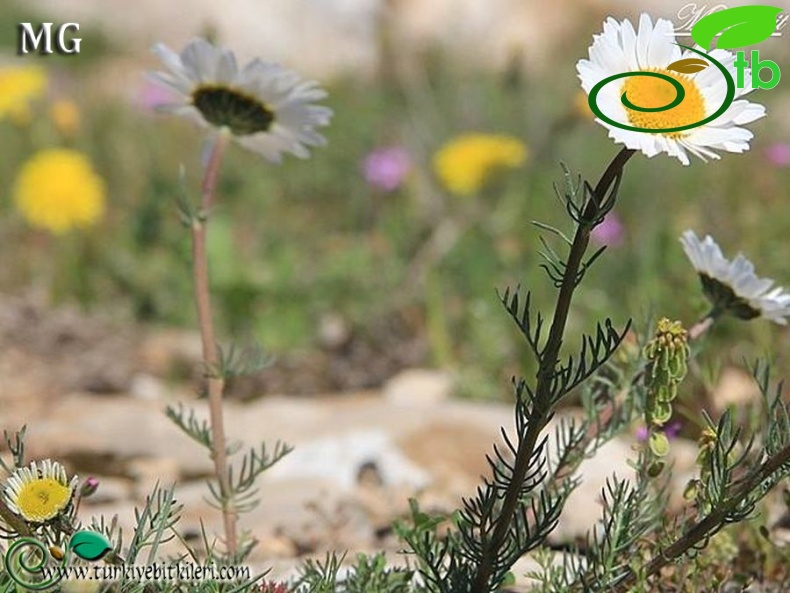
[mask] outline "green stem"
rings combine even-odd
[[[703,518],[692,525],[688,531],[672,544],[655,556],[640,573],[647,577],[656,574],[667,565],[687,552],[698,543],[716,533],[727,521],[727,517],[738,505],[747,496],[764,481],[790,462],[790,445],[787,445],[775,455],[764,462],[754,474],[741,485],[725,502]],[[612,593],[626,593],[632,589],[637,580],[637,576],[630,568],[627,576],[614,587],[606,590]]]
[[[564,332],[573,295],[577,285],[578,273],[589,242],[590,225],[578,224],[570,250],[558,296],[551,327],[544,351],[539,363],[536,386],[525,435],[519,441],[513,469],[513,476],[505,493],[500,513],[493,521],[494,529],[491,538],[483,542],[482,559],[474,576],[472,593],[489,593],[490,581],[496,561],[506,540],[514,515],[519,506],[523,483],[527,475],[539,435],[551,417],[552,403],[551,382],[557,365]],[[625,165],[636,151],[624,147],[611,162],[597,184],[582,213],[582,217],[589,220],[595,216],[609,189],[621,175]]]
[[[717,308],[714,308],[694,325],[689,331],[689,340],[692,341],[696,340],[709,330],[717,319],[723,312]]]

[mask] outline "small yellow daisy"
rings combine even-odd
[[[98,220],[104,212],[105,192],[105,182],[96,174],[87,158],[79,152],[68,149],[48,149],[37,153],[23,165],[13,188],[13,193],[17,208],[29,224],[60,234],[73,228],[90,226]]]
[[[504,135],[482,134],[467,134],[456,137],[445,144],[435,155],[433,163],[436,174],[447,190],[458,195],[471,195],[479,191],[496,171],[506,168],[516,168],[524,164],[527,157],[527,148],[518,138]]]
[[[68,506],[72,499],[78,479],[74,477],[69,483],[64,467],[58,463],[48,459],[38,462],[33,462],[27,467],[18,468],[8,479],[4,491],[5,498],[9,508],[27,522],[31,524],[40,524],[48,522],[60,515]]]

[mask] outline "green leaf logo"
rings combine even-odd
[[[672,63],[666,67],[668,70],[686,74],[695,73],[705,69],[709,64],[705,60],[698,58],[685,58]]]
[[[691,35],[696,43],[709,51],[713,48],[713,42],[717,34],[721,34],[715,47],[722,49],[730,49],[758,43],[765,40],[775,31],[777,15],[782,12],[781,8],[764,5],[747,6],[735,7],[712,13],[699,20],[692,28]]]
[[[93,561],[99,560],[112,550],[112,546],[105,536],[99,533],[91,531],[78,531],[69,539],[68,548],[74,552],[77,556],[84,560]]]

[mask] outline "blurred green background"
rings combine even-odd
[[[325,132],[329,142],[306,162],[291,158],[278,167],[236,147],[226,159],[210,229],[211,275],[222,341],[255,339],[279,359],[296,360],[317,350],[335,348],[341,357],[348,341],[363,336],[374,357],[417,342],[425,347],[400,358],[405,363],[447,368],[458,373],[461,395],[476,398],[508,398],[508,376],[532,369],[527,352],[495,292],[516,284],[531,290],[543,315],[551,315],[555,292],[539,267],[539,230],[530,224],[534,219],[572,231],[552,188],[562,182],[561,162],[593,183],[619,149],[580,106],[575,66],[601,23],[589,21],[541,73],[530,71],[516,51],[510,67],[498,70],[469,67],[436,46],[405,77],[385,69],[372,78],[338,77],[324,81],[335,116]],[[0,42],[6,65],[25,61],[45,67],[50,83],[47,95],[36,102],[29,121],[2,120],[0,226],[4,246],[0,292],[15,295],[34,289],[45,291],[53,306],[69,302],[129,323],[187,327],[196,325],[191,288],[189,235],[179,222],[175,200],[181,190],[178,171],[183,164],[187,190],[197,200],[203,132],[188,122],[155,113],[148,105],[154,91],[143,82],[132,92],[108,92],[107,73],[116,69],[159,66],[148,55],[129,60],[123,47],[94,30],[83,31],[83,53],[77,57],[14,57],[16,23],[27,19],[25,10],[6,1],[0,15]],[[684,229],[713,234],[729,258],[742,250],[756,265],[758,274],[789,284],[787,243],[790,167],[769,157],[771,146],[788,141],[777,122],[787,120],[788,85],[751,97],[767,106],[769,116],[749,126],[756,133],[748,153],[684,167],[665,155],[650,159],[638,154],[627,167],[616,212],[621,226],[610,239],[611,246],[589,273],[575,301],[566,345],[607,315],[620,325],[633,316],[640,332],[648,316],[667,316],[690,325],[707,309],[696,277],[677,240]],[[107,184],[108,207],[102,220],[90,229],[56,236],[30,227],[15,209],[9,190],[20,166],[38,149],[67,145],[86,154]],[[501,173],[477,195],[463,198],[444,191],[431,166],[433,154],[448,140],[467,131],[506,134],[520,138],[530,151],[525,166]],[[714,368],[768,354],[787,375],[788,333],[775,324],[727,319],[715,328],[704,364]],[[410,169],[396,189],[382,189],[366,178],[364,162],[373,150],[396,145],[408,154]],[[428,241],[443,223],[459,232],[441,256],[422,258]],[[53,102],[70,101],[79,109],[79,124],[67,130],[49,115]],[[382,378],[374,373],[366,378],[317,386],[324,389],[375,386]],[[341,325],[339,342],[327,337],[333,319]],[[380,51],[393,51],[384,39]]]

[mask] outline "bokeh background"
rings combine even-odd
[[[146,70],[159,67],[149,47],[160,40],[178,50],[192,35],[203,34],[236,50],[242,61],[257,56],[280,62],[325,85],[335,116],[326,134],[330,143],[305,162],[292,159],[277,168],[235,147],[225,165],[210,240],[212,283],[220,332],[224,340],[259,341],[274,360],[264,372],[233,384],[230,396],[257,398],[272,393],[315,394],[375,387],[405,367],[445,368],[456,374],[456,395],[477,399],[507,399],[509,376],[532,367],[494,292],[515,284],[533,289],[537,303],[549,314],[554,292],[540,268],[538,220],[569,228],[551,187],[562,182],[561,164],[593,181],[618,149],[589,115],[574,69],[607,15],[636,18],[642,9],[681,25],[691,12],[686,2],[459,0],[238,0],[179,3],[108,0],[3,0],[0,12],[0,67],[38,71],[28,110],[1,112],[0,229],[4,242],[0,294],[9,304],[4,338],[17,352],[0,381],[0,391],[21,390],[25,348],[63,356],[56,339],[20,320],[22,306],[69,310],[115,322],[132,336],[141,328],[191,329],[195,325],[189,268],[189,239],[178,218],[174,199],[183,191],[178,172],[183,164],[186,187],[194,193],[199,180],[202,132],[186,122],[155,113],[154,106],[166,98],[143,77]],[[687,167],[665,156],[648,159],[640,155],[629,164],[616,213],[595,238],[610,248],[590,273],[572,311],[570,333],[576,334],[606,315],[621,323],[633,315],[642,331],[649,316],[667,316],[691,325],[706,309],[694,274],[677,241],[685,228],[715,235],[729,257],[741,250],[757,264],[758,273],[787,285],[788,182],[790,178],[790,94],[783,79],[777,88],[751,96],[768,107],[768,116],[749,127],[756,133],[749,152]],[[104,212],[90,226],[59,233],[35,227],[14,204],[11,188],[22,167],[38,150],[69,147],[83,153],[107,188]],[[525,164],[502,171],[474,195],[457,196],[444,187],[433,166],[434,155],[450,139],[472,131],[516,136],[527,148]],[[726,321],[714,330],[715,356],[704,361],[713,370],[767,353],[787,371],[788,333],[773,324]],[[16,56],[18,22],[80,22],[81,54],[68,56]],[[790,28],[760,46],[761,53],[782,65],[790,63]],[[167,381],[190,381],[192,368],[170,368]],[[0,72],[0,93],[12,92],[17,80]],[[120,389],[109,379],[94,389]],[[126,364],[116,356],[106,366]],[[701,396],[712,386],[699,382]]]
[[[203,502],[210,465],[202,452],[163,417],[163,404],[188,401],[205,416],[204,402],[195,401],[201,353],[192,293],[189,234],[178,219],[177,198],[198,196],[203,130],[154,110],[167,97],[143,76],[159,66],[149,47],[161,41],[178,51],[194,35],[204,35],[235,50],[243,62],[256,56],[281,63],[321,82],[335,115],[325,133],[329,142],[305,162],[292,158],[277,167],[235,146],[225,160],[209,234],[209,259],[218,334],[223,345],[260,342],[272,362],[262,371],[229,384],[227,422],[231,438],[285,440],[298,446],[264,490],[263,505],[245,521],[260,540],[265,560],[332,549],[401,549],[392,536],[391,520],[408,514],[407,499],[422,487],[425,508],[448,512],[478,484],[492,440],[512,421],[510,376],[534,373],[534,364],[495,292],[520,285],[533,291],[535,307],[550,316],[556,292],[542,270],[540,233],[533,220],[571,229],[553,186],[562,187],[563,167],[594,182],[619,149],[592,119],[574,70],[607,16],[636,20],[641,10],[683,26],[693,13],[684,1],[570,0],[193,0],[175,3],[152,0],[0,0],[0,420],[9,431],[30,424],[30,458],[56,457],[72,472],[101,478],[91,509],[134,527],[134,512],[156,483],[178,482],[178,499],[186,504],[186,536],[219,531],[218,515]],[[663,315],[691,326],[708,308],[678,240],[684,229],[713,234],[729,258],[743,250],[761,274],[790,286],[788,235],[790,228],[790,25],[758,49],[788,71],[777,87],[750,97],[767,106],[768,116],[748,127],[756,134],[747,153],[685,167],[672,158],[635,156],[627,166],[616,210],[593,236],[594,247],[609,246],[587,276],[571,310],[567,345],[608,315],[618,326],[635,317],[634,331],[646,334],[649,320]],[[672,443],[678,468],[693,473],[700,407],[717,413],[759,397],[743,363],[767,355],[779,378],[790,372],[790,333],[776,324],[725,319],[713,329],[683,388],[674,423],[686,438]],[[81,204],[86,190],[103,196],[103,207],[89,208],[82,225],[53,229],[17,203],[20,176],[44,151],[67,149],[80,156],[59,173],[28,175],[26,193],[41,197],[54,182]],[[461,135],[481,133],[508,136],[507,162],[471,192],[454,192],[436,169],[436,154]],[[616,443],[596,461],[553,537],[559,545],[583,536],[600,514],[594,501],[614,468],[627,473],[636,432]],[[18,22],[80,22],[80,55],[16,55]]]

